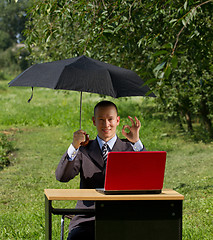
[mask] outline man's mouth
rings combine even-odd
[[[102,129],[103,132],[106,133],[110,132],[111,129]]]

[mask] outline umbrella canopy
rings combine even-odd
[[[150,90],[147,85],[143,85],[144,81],[133,71],[109,64],[87,57],[83,55],[78,57],[62,60],[38,64],[33,65],[27,69],[10,82],[8,86],[19,86],[40,87],[56,89],[72,90],[76,91],[96,93],[109,96],[115,98],[131,96],[145,96]],[[155,97],[155,93],[151,93],[147,96]]]
[[[111,96],[115,98],[131,96],[145,96],[150,90],[148,86],[141,86],[145,83],[135,72],[109,64],[84,56],[51,62],[36,64],[26,70],[9,83],[9,86],[19,86],[42,87],[56,89],[60,89],[71,90],[95,93]],[[155,96],[152,92],[149,96],[153,97]]]

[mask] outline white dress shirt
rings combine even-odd
[[[108,146],[111,151],[117,139],[117,135],[114,136],[114,137],[107,142],[103,140],[97,136],[97,139],[100,149],[102,149],[102,146],[106,143],[107,143]],[[75,149],[73,145],[71,144],[68,149],[67,152],[69,157],[69,161],[75,160],[73,159],[75,158],[77,154],[79,149]],[[134,144],[131,143],[132,146],[134,151],[142,151],[143,149],[143,145],[140,139]]]

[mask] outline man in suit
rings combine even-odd
[[[122,133],[126,139],[123,141],[116,136],[116,129],[120,121],[116,105],[109,101],[101,101],[94,107],[94,115],[92,119],[93,123],[97,130],[97,139],[88,141],[88,136],[84,130],[79,130],[73,133],[73,142],[63,156],[56,170],[56,179],[62,182],[67,182],[80,173],[80,188],[84,189],[103,188],[104,186],[106,160],[105,158],[106,152],[113,151],[144,151],[145,149],[139,138],[139,132],[141,124],[136,116],[134,120],[130,116],[128,117],[131,122],[131,126],[127,125],[123,125]],[[84,239],[91,240],[95,240],[94,229],[95,216],[77,215],[72,219],[70,223],[68,240],[79,240]],[[78,201],[76,207],[77,208],[94,208],[94,201]],[[107,149],[103,154],[102,149],[107,143]],[[124,130],[128,128],[128,133]],[[89,141],[87,145],[84,143]]]

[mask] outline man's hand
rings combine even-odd
[[[73,140],[72,144],[75,149],[78,149],[81,145],[82,143],[89,139],[89,135],[87,134],[86,133],[86,132],[82,130],[77,130],[79,131],[74,132],[73,136]]]
[[[122,133],[130,142],[135,143],[139,140],[139,132],[141,125],[141,124],[137,117],[135,117],[135,122],[132,117],[128,116],[128,117],[130,120],[132,124],[132,126],[126,125],[124,125],[122,129]],[[125,131],[126,127],[129,131],[128,133]]]

